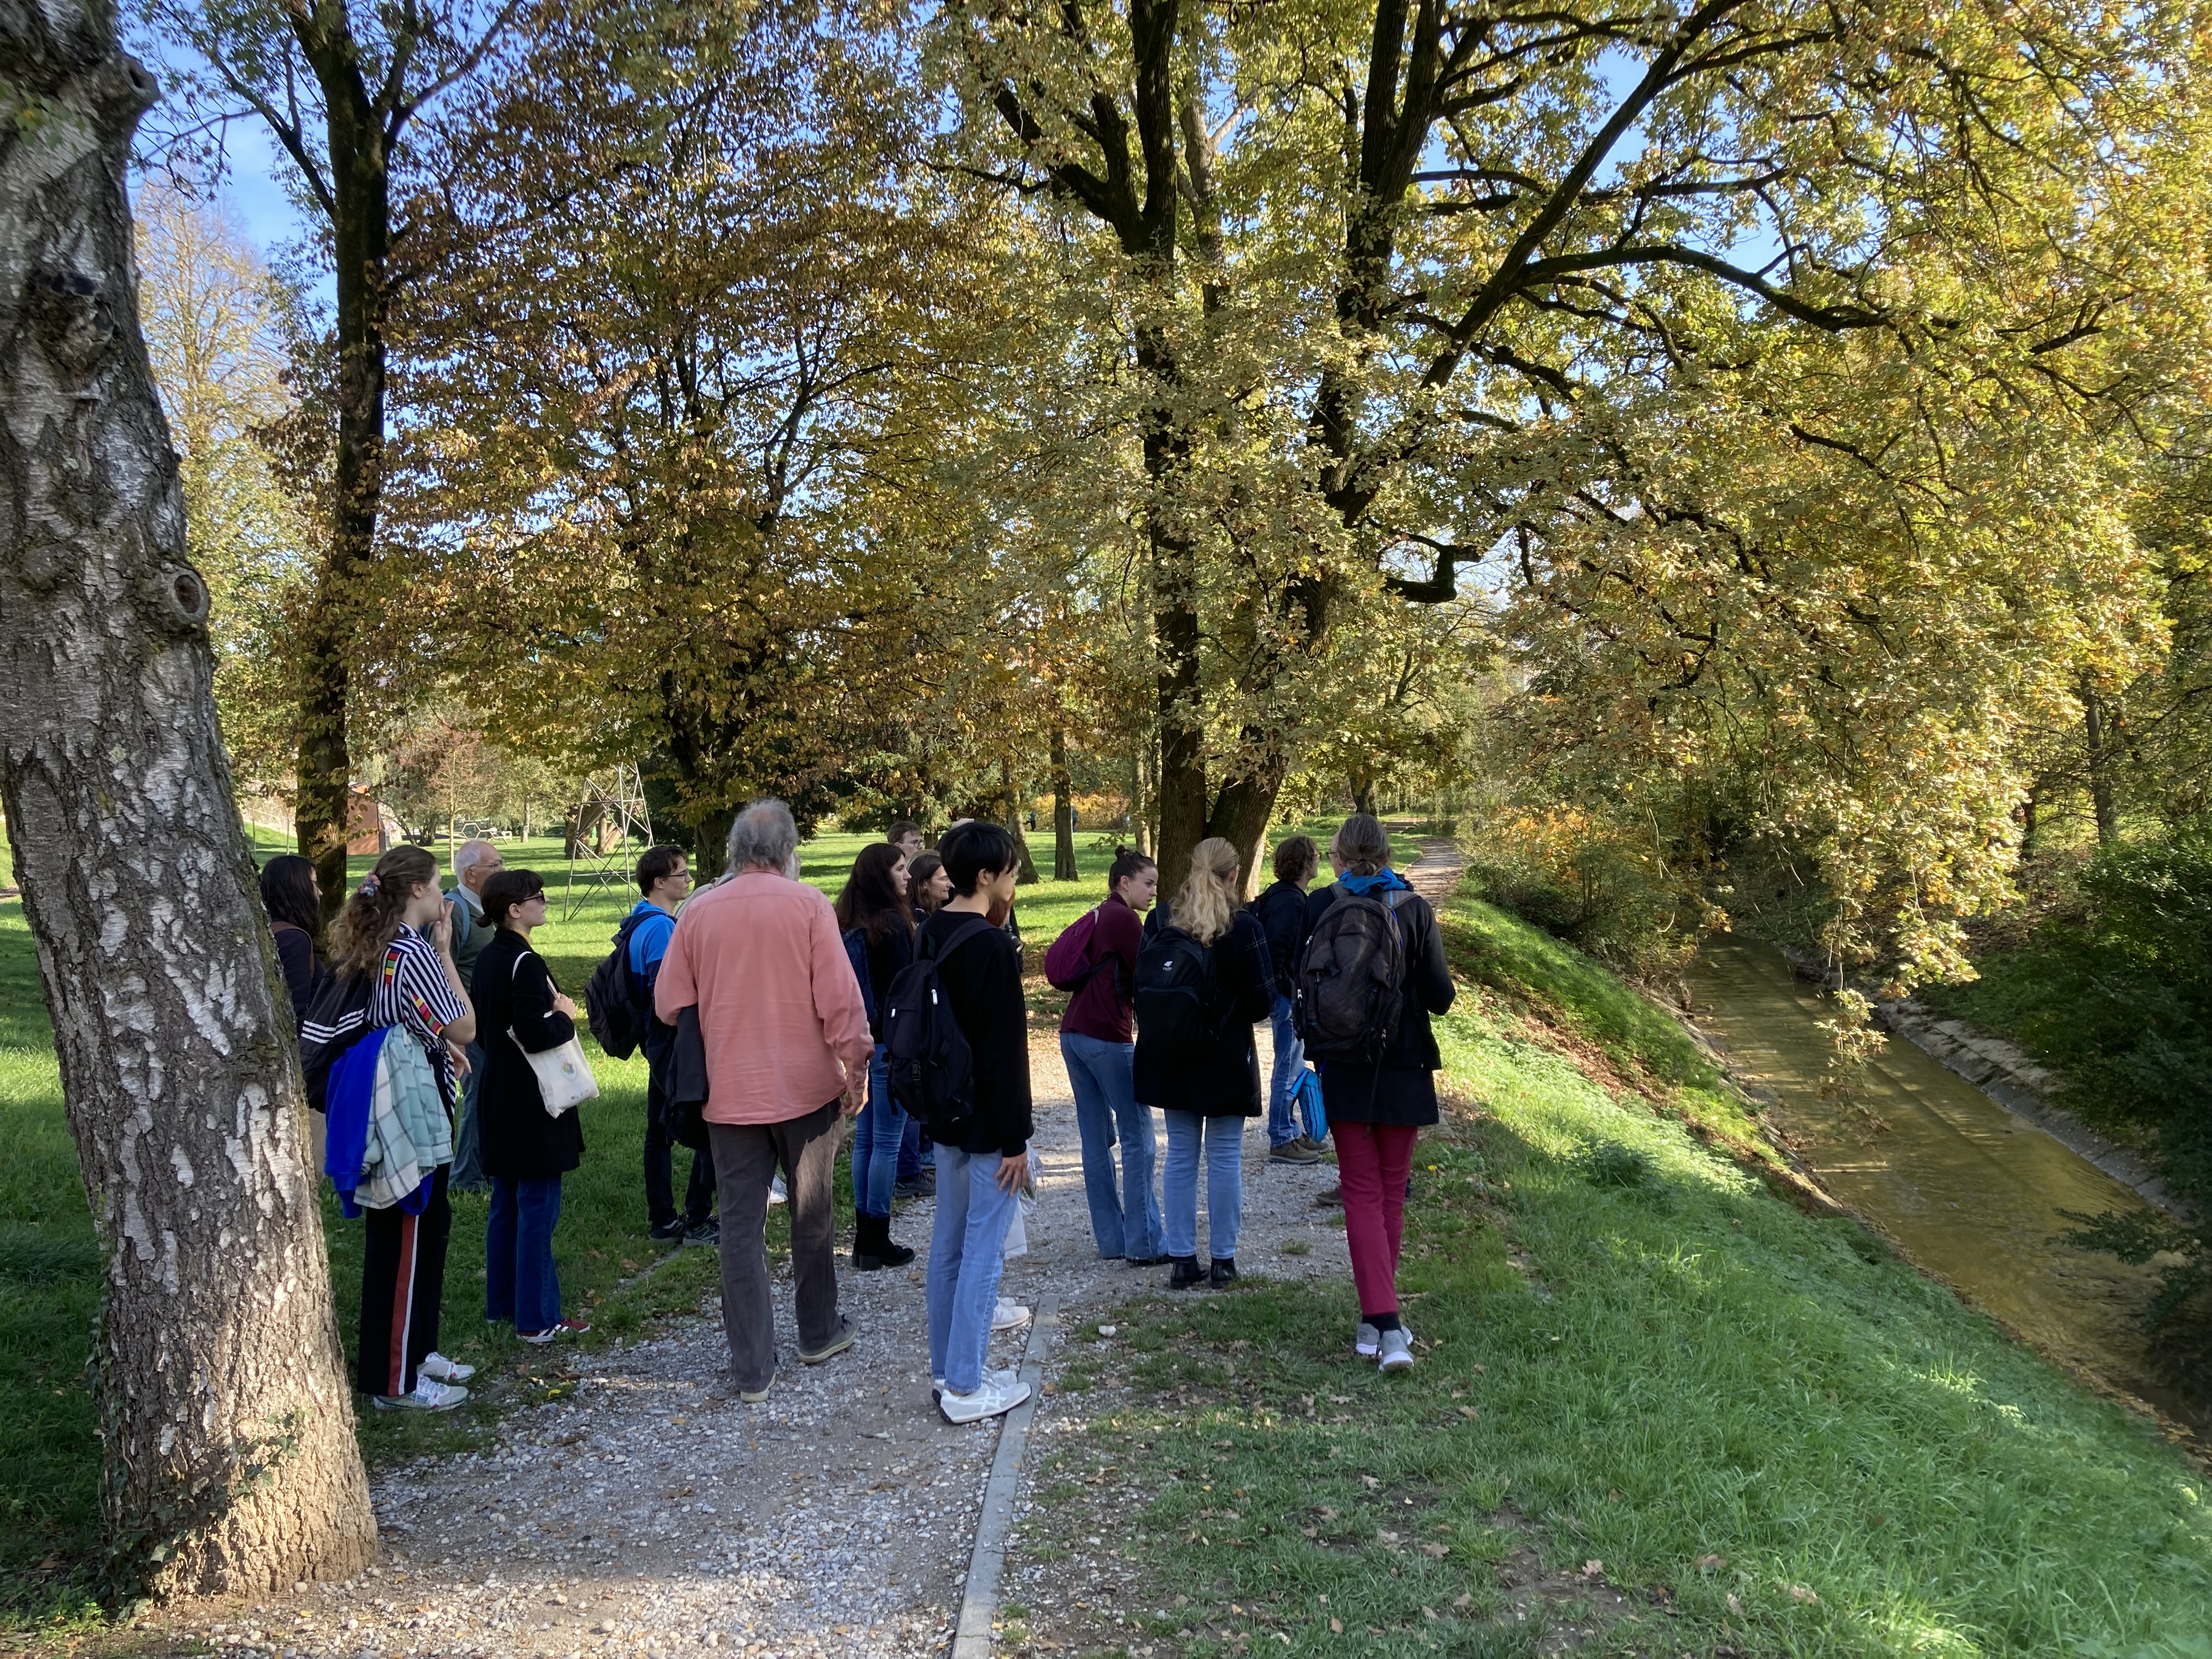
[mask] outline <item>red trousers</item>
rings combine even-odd
[[[1332,1118],[1328,1128],[1336,1144],[1349,1251],[1363,1320],[1398,1311],[1395,1277],[1402,1238],[1404,1203],[1413,1146],[1419,1133],[1416,1127],[1372,1124]]]

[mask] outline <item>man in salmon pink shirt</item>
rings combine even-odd
[[[730,830],[726,878],[689,900],[677,922],[653,988],[657,1016],[672,1026],[684,1008],[696,1008],[709,1091],[702,1114],[708,1127],[721,1218],[720,1246],[726,1333],[739,1398],[750,1404],[766,1397],[776,1369],[772,1299],[763,1231],[770,1180],[781,1166],[788,1194],[799,1361],[814,1365],[853,1346],[854,1330],[837,1309],[831,1186],[842,1115],[856,1113],[864,1099],[873,1045],[860,990],[826,895],[797,879],[798,830],[788,806],[775,799],[750,803]]]

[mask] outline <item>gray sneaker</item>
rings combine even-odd
[[[1416,1362],[1411,1350],[1410,1331],[1401,1328],[1380,1334],[1379,1370],[1386,1373],[1411,1369]]]
[[[1355,1338],[1355,1354],[1359,1358],[1376,1358],[1380,1352],[1380,1333],[1373,1324],[1363,1320],[1358,1323]]]

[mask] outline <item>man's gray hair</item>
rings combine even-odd
[[[763,867],[789,874],[799,839],[793,813],[787,805],[780,799],[766,799],[750,802],[733,821],[727,841],[727,866],[734,872],[750,867]]]
[[[487,840],[472,839],[460,844],[452,855],[453,873],[457,878],[489,857],[495,855],[498,850]]]

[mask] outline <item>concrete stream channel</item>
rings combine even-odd
[[[2212,1439],[2212,1417],[2202,1377],[2192,1382],[2144,1328],[2155,1274],[2062,1242],[2065,1211],[2087,1214],[2145,1208],[2139,1194],[1901,1036],[1893,1034],[1839,1091],[1826,1090],[1832,1047],[1820,1026],[1828,1006],[1771,945],[1727,934],[1707,942],[1685,976],[1694,1025],[1715,1042],[1735,1079],[1762,1103],[1769,1123],[1824,1190],[1887,1234],[1910,1261],[1945,1281],[2020,1337],[2105,1389],[2150,1408],[2204,1439]]]

